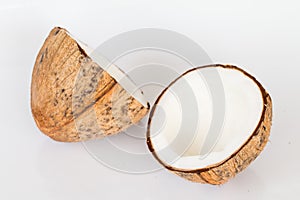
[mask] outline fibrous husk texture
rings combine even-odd
[[[93,61],[72,37],[68,33],[65,29],[56,27],[50,33],[37,56],[32,76],[31,93],[31,103],[32,113],[36,123],[40,130],[54,140],[68,142],[74,142],[97,138],[118,133],[128,128],[131,124],[136,123],[145,116],[149,108],[144,106],[133,97],[109,74]]]

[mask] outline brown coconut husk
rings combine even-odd
[[[121,132],[144,117],[149,110],[149,103],[146,108],[130,94],[108,73],[92,60],[71,35],[64,29],[56,27],[50,33],[43,45],[37,56],[32,75],[31,92],[31,108],[34,119],[39,129],[54,140],[66,142],[74,142],[103,137]]]

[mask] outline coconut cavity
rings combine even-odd
[[[238,68],[230,66],[214,65],[194,69],[184,74],[173,82],[169,87],[164,90],[156,102],[151,112],[148,127],[147,140],[148,146],[160,163],[170,169],[181,172],[209,168],[217,166],[225,162],[236,154],[251,138],[261,122],[263,113],[265,107],[264,96],[264,91],[261,86],[254,78]]]

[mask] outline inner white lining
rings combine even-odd
[[[190,72],[173,84],[161,98],[157,106],[164,110],[166,119],[162,119],[160,115],[156,116],[156,111],[153,115],[150,130],[150,135],[152,144],[159,159],[168,165],[174,167],[189,170],[203,168],[220,162],[228,158],[243,145],[253,132],[260,120],[263,108],[263,102],[261,90],[254,81],[240,71],[235,69],[218,67],[210,67]],[[199,74],[199,70],[218,70],[220,76],[222,81],[225,95],[225,113],[223,125],[220,135],[213,145],[215,145],[211,152],[205,158],[200,152],[204,142],[208,135],[210,124],[213,118],[213,107],[210,93],[215,92],[208,89],[205,83],[205,79]],[[198,118],[198,124],[194,136],[183,151],[176,146],[170,144],[182,136],[190,137],[187,129],[180,129],[180,127],[189,127],[189,125],[185,126],[181,126],[182,110],[180,112],[181,104],[185,104],[185,106],[193,106]],[[183,80],[187,80],[197,100],[197,106],[190,103],[191,96],[181,96],[179,104],[177,99],[173,97],[183,84]],[[168,121],[162,127],[157,127],[161,125],[160,120]]]

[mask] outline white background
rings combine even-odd
[[[169,199],[297,199],[300,194],[300,160],[299,156],[300,148],[300,114],[299,91],[300,79],[298,73],[300,58],[300,6],[298,0],[272,1],[237,1],[174,1],[120,1],[62,1],[54,0],[45,2],[41,1],[0,1],[0,56],[1,60],[0,73],[0,122],[1,126],[0,155],[0,200],[15,199],[71,200],[84,199],[137,199],[142,200]],[[235,64],[242,67],[256,76],[263,84],[272,96],[274,104],[274,118],[270,141],[265,150],[246,170],[224,185],[220,186],[203,185],[189,182],[163,170],[154,173],[139,175],[126,174],[114,171],[95,161],[84,149],[81,143],[69,144],[54,142],[38,131],[32,118],[30,110],[30,81],[35,57],[50,29],[58,25],[64,27],[79,38],[89,44],[97,45],[117,34],[135,29],[148,27],[168,29],[184,34],[195,41],[204,48],[214,62]]]

